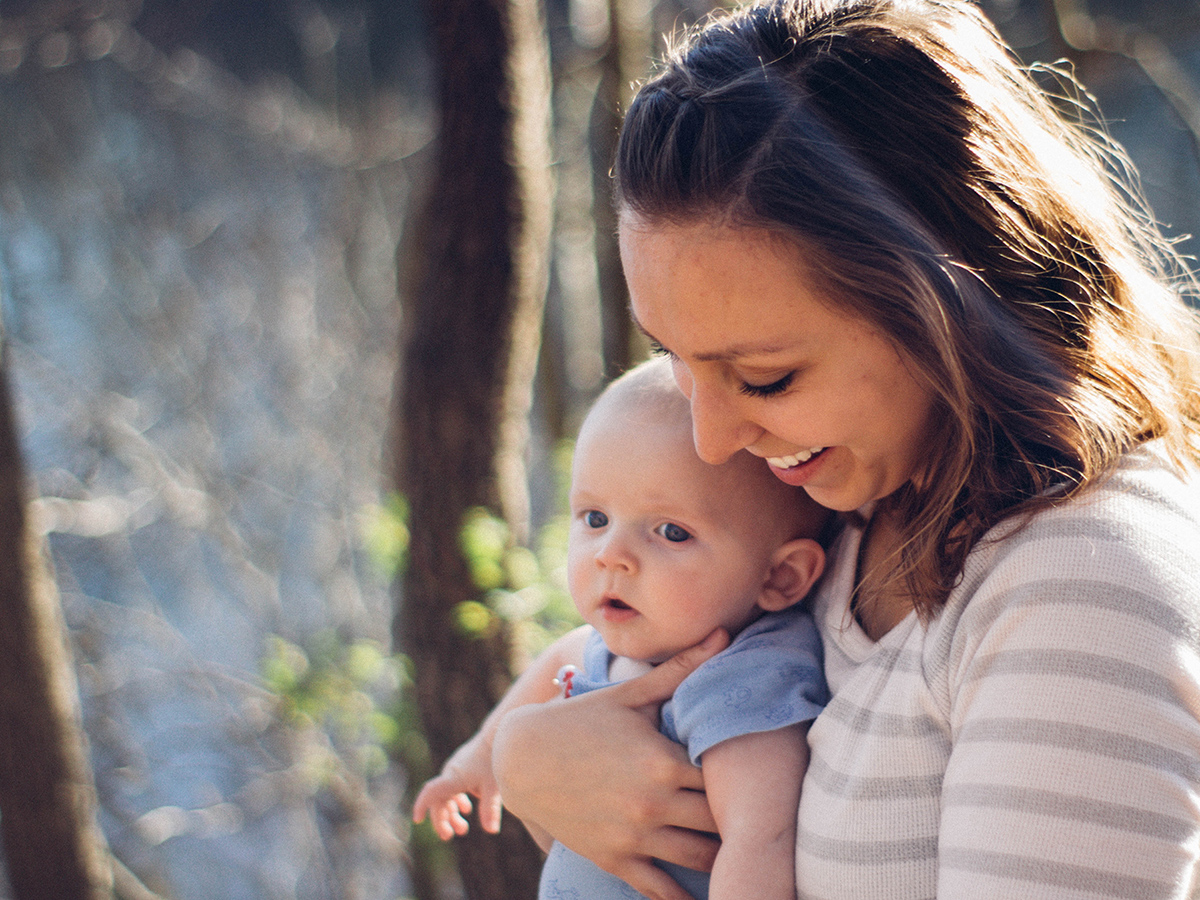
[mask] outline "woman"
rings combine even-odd
[[[1195,319],[1181,298],[1196,287],[1119,178],[1121,158],[1097,130],[1066,123],[1051,101],[1014,63],[977,9],[953,0],[780,0],[723,17],[689,36],[630,105],[615,164],[622,253],[636,322],[668,356],[691,406],[697,450],[715,464],[744,449],[846,519],[814,598],[833,700],[813,725],[798,818],[797,883],[800,898],[1187,898],[1200,887],[1200,362]],[[719,635],[642,679],[597,695],[511,715],[496,740],[496,765],[506,805],[654,898],[683,897],[650,858],[698,867],[713,853],[699,776],[657,739],[644,714],[723,639]]]

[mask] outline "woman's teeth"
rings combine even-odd
[[[813,457],[826,448],[823,447],[817,447],[807,450],[803,450],[796,454],[787,456],[777,457],[767,457],[766,461],[777,468],[784,469],[790,468],[808,461]]]

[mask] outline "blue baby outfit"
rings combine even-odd
[[[810,613],[799,604],[777,613],[766,613],[741,632],[727,648],[691,673],[662,708],[660,731],[685,747],[692,762],[698,765],[702,752],[723,741],[741,735],[774,730],[814,719],[828,700],[820,640]],[[556,841],[543,867],[538,900],[644,900],[644,895]],[[585,648],[583,671],[573,674],[571,696],[610,685],[607,673],[613,656],[595,632]],[[658,865],[672,875],[696,900],[707,900],[709,875],[659,861]]]

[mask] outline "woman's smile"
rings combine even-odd
[[[816,448],[812,450],[801,451],[797,454],[781,457],[767,457],[766,460],[773,474],[786,484],[797,487],[802,487],[807,484],[809,480],[815,476],[826,456],[827,448]]]
[[[814,457],[823,452],[825,448],[820,447],[807,450],[803,450],[796,454],[782,457],[767,457],[766,461],[773,467],[786,470],[808,462]]]

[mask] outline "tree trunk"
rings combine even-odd
[[[99,900],[112,897],[112,868],[96,819],[96,797],[80,719],[77,686],[57,593],[26,520],[24,477],[4,358],[0,349],[0,544],[8,549],[0,555],[0,729],[0,826],[9,878],[15,900]]]
[[[547,277],[552,198],[549,162],[549,68],[545,32],[535,0],[429,0],[425,12],[434,34],[441,117],[428,201],[408,241],[402,288],[407,304],[397,407],[397,483],[409,500],[411,542],[394,629],[397,644],[414,660],[417,699],[435,767],[472,734],[510,682],[508,634],[497,618],[482,634],[456,628],[454,612],[460,603],[482,600],[458,545],[466,512],[481,505],[501,514],[519,537],[527,531],[529,514],[523,456]],[[498,838],[476,828],[455,842],[461,876],[469,898],[534,898],[542,856],[520,825],[510,819]]]
[[[591,136],[594,232],[601,314],[603,370],[605,382],[615,378],[644,356],[646,349],[639,334],[634,330],[629,312],[628,293],[620,261],[616,233],[617,222],[612,200],[610,171],[614,161],[618,134],[624,112],[632,98],[634,82],[644,74],[650,55],[650,0],[609,0],[609,36],[599,63],[601,75],[592,109]]]

